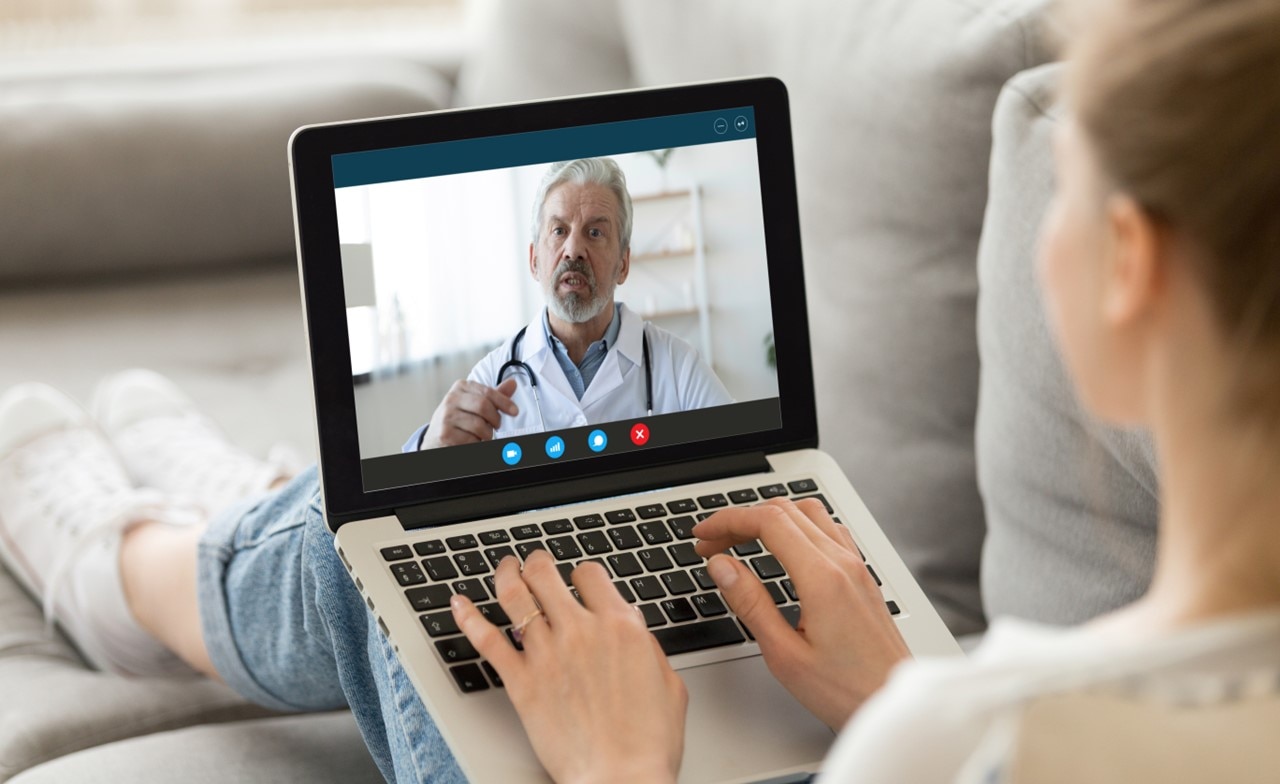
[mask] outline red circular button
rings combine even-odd
[[[632,443],[638,446],[644,446],[648,441],[651,434],[647,425],[643,423],[635,423],[630,428],[630,439]]]

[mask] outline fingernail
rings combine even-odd
[[[465,609],[465,605],[463,600],[463,596],[459,594],[454,594],[450,599],[451,609],[456,613],[458,613]]]
[[[729,561],[729,556],[717,555],[712,557],[708,563],[708,572],[717,585],[723,589],[730,589],[738,578],[737,571]]]

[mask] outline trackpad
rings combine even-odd
[[[690,692],[684,759],[680,782],[756,781],[799,769],[815,771],[836,738],[831,730],[805,710],[771,675],[760,656],[679,670]]]

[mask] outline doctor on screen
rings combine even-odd
[[[623,172],[611,158],[596,158],[557,163],[544,176],[535,199],[528,269],[544,291],[546,306],[533,321],[477,363],[466,379],[455,382],[426,425],[418,429],[404,446],[405,451],[455,445],[734,403],[721,381],[690,344],[647,321],[615,299],[615,289],[626,281],[629,272],[632,207]]]

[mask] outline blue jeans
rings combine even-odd
[[[273,494],[232,507],[212,521],[199,546],[198,571],[200,613],[204,637],[214,666],[228,685],[247,698],[266,707],[286,711],[316,711],[350,707],[371,754],[386,779],[393,782],[460,782],[466,780],[448,747],[341,564],[324,521],[317,474],[314,466]]]

